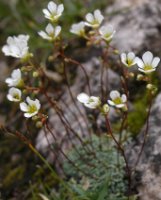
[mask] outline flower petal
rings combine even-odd
[[[124,93],[121,97],[122,102],[125,103],[127,101],[127,97]]]
[[[114,90],[110,92],[110,98],[113,100],[119,97],[120,97],[120,93],[116,90]]]
[[[87,103],[89,100],[89,96],[85,93],[81,93],[77,96],[77,100],[82,103]]]
[[[160,61],[160,58],[159,57],[155,57],[152,62],[152,67],[155,68],[157,67]]]
[[[60,34],[61,30],[61,26],[56,26],[55,31],[55,38]]]
[[[57,5],[52,1],[51,0],[48,4],[48,8],[50,12],[55,14],[56,13]]]
[[[22,102],[21,104],[20,102],[20,107],[21,111],[26,112],[28,111],[28,105],[26,103]]]
[[[152,63],[153,55],[150,51],[148,51],[144,53],[142,57],[143,60],[146,65],[150,65]]]
[[[94,16],[97,21],[98,19],[99,24],[100,23],[102,22],[104,18],[102,14],[101,15],[101,11],[97,9],[97,10],[94,11]]]
[[[135,56],[136,55],[132,52],[129,52],[127,55],[128,59],[133,60],[134,60]]]
[[[61,14],[64,10],[64,6],[65,5],[61,4],[59,5],[58,6],[57,11],[58,15],[62,15]]]
[[[94,21],[94,18],[92,14],[90,13],[88,13],[85,17],[87,21],[91,23],[92,22]]]
[[[53,33],[54,31],[54,30],[53,26],[49,23],[46,27],[45,31],[46,29],[46,31],[49,35]]]
[[[143,62],[140,58],[136,57],[135,60],[135,61],[139,68],[144,68],[144,63]]]
[[[115,103],[113,101],[109,100],[107,101],[109,105],[114,106],[115,106]]]

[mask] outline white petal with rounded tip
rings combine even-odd
[[[94,18],[92,14],[90,13],[88,13],[85,17],[87,21],[91,23],[92,22],[94,21]]]
[[[16,69],[15,71],[14,69],[11,75],[12,78],[17,79],[21,79],[21,70],[20,69]]]
[[[35,100],[34,102],[29,96],[26,98],[26,101],[29,105],[34,104],[35,104]]]
[[[28,105],[26,103],[22,102],[21,104],[20,102],[20,107],[21,111],[26,112],[28,111]]]
[[[50,14],[51,15],[49,11],[46,9],[44,9],[42,10],[45,16],[46,17],[50,18]]]
[[[35,112],[33,113],[24,113],[24,116],[27,118],[29,118],[37,114],[39,112]]]
[[[41,31],[37,33],[44,39],[50,40],[52,38],[48,36],[47,33],[43,32],[45,31]]]
[[[20,90],[16,88],[13,87],[9,89],[9,93],[12,95],[16,94],[15,93],[19,95],[17,96],[21,96],[21,90]]]
[[[144,63],[143,62],[140,58],[136,57],[135,60],[135,61],[139,68],[144,68]]]
[[[153,55],[150,51],[148,51],[144,53],[142,57],[143,60],[146,65],[150,65],[152,63]]]
[[[126,105],[124,104],[116,104],[115,106],[118,108],[122,108]]]
[[[127,101],[127,97],[124,93],[121,97],[123,103],[125,103]]]
[[[46,27],[46,29],[45,29],[48,34],[52,34],[54,31],[54,30],[53,26],[49,23]]]
[[[61,27],[60,26],[56,26],[55,31],[55,37],[56,37],[60,34],[61,30]]]
[[[62,12],[64,11],[64,5],[62,4],[60,4],[57,9],[57,12],[59,15],[63,13]]]
[[[81,93],[77,96],[77,100],[82,103],[87,103],[89,100],[89,96],[85,93]]]
[[[128,59],[133,60],[135,58],[135,54],[133,52],[129,52],[127,55]]]
[[[102,22],[104,18],[100,11],[100,9],[99,11],[98,9],[94,11],[94,16],[97,21],[98,19],[99,24],[100,23]]]
[[[111,106],[115,106],[115,103],[113,101],[109,100],[107,101]]]
[[[112,91],[111,90],[110,95],[111,99],[113,100],[119,97],[120,97],[120,93],[116,90]]]
[[[9,94],[7,94],[7,98],[9,101],[13,101],[13,96]]]
[[[124,62],[126,61],[127,57],[125,53],[123,53],[119,56],[121,57],[121,61]]]
[[[160,61],[160,58],[159,57],[155,57],[152,62],[152,67],[155,68],[157,67]]]
[[[48,8],[51,13],[56,13],[57,5],[52,1],[51,0],[48,4]]]
[[[80,22],[76,24],[74,24],[72,25],[70,31],[72,33],[76,34],[80,34],[82,30],[83,31],[84,31],[85,23],[84,22]]]

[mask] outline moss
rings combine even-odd
[[[144,124],[146,120],[147,111],[146,113],[147,105],[147,96],[148,95],[144,94],[143,95],[136,99],[134,102],[133,107],[134,105],[134,110],[128,114],[128,124],[129,130],[132,134],[132,135],[136,136],[135,135],[139,134],[140,131]]]

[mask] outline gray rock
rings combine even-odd
[[[68,121],[74,131],[81,137],[89,137],[89,131],[90,125],[95,125],[95,120],[90,118],[91,111],[93,113],[90,109],[86,109],[81,103],[77,102],[76,97],[80,92],[85,92],[89,93],[87,85],[87,81],[83,72],[81,68],[78,67],[76,79],[73,85],[72,84],[71,89],[77,108],[74,104],[69,93],[68,89],[66,87],[64,94],[59,101],[59,104],[63,111],[65,117]],[[52,146],[56,142],[64,152],[68,151],[72,146],[72,143],[77,144],[81,142],[79,140],[71,130],[68,130],[70,134],[70,137],[57,114],[52,108],[49,113],[49,120],[52,128],[51,128],[56,139],[55,141],[52,135],[47,131],[47,135],[42,129],[37,138],[36,143],[36,147],[44,153],[48,155],[48,159],[52,162],[55,157],[49,147],[49,142]],[[96,96],[100,96],[100,81],[101,73],[99,61],[95,56],[88,62],[83,64],[86,71],[90,78],[90,83],[92,95]],[[108,80],[108,90],[115,89],[120,87],[120,77],[114,72],[108,68],[103,77],[104,83]],[[110,114],[110,119],[113,120],[116,116],[112,108]],[[95,113],[96,119],[99,114]],[[107,99],[107,95],[103,98]],[[79,110],[81,111],[82,115],[80,114]],[[90,119],[90,124],[89,122]]]
[[[154,1],[148,0],[131,1],[127,0],[117,0],[112,6],[107,9],[106,13],[110,16],[108,21],[106,22],[113,24],[116,30],[116,34],[113,41],[113,45],[117,47],[121,52],[135,50],[137,53],[145,49],[153,50],[154,52],[158,53],[160,48],[159,42],[160,38],[161,29],[161,7],[160,0],[152,0]]]
[[[161,93],[160,93],[155,100],[150,112],[149,123],[148,136],[147,134],[145,145],[138,163],[136,167],[136,171],[133,177],[135,179],[135,183],[134,184],[138,191],[141,200],[160,200],[161,198],[161,191],[160,193],[161,181],[160,177],[161,175],[161,122]],[[143,142],[146,126],[147,125],[145,125],[141,133],[138,137],[136,141],[129,145],[128,151],[128,157],[131,167],[134,167],[138,157]]]

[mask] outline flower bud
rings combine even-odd
[[[42,122],[41,121],[37,121],[39,122],[36,122],[36,127],[38,128],[42,128],[43,126]]]
[[[146,87],[149,91],[150,90],[154,89],[154,85],[151,84],[147,84]]]
[[[110,109],[108,105],[109,104],[104,104],[102,108],[102,112],[103,114],[107,114],[108,113]]]
[[[33,77],[35,78],[39,76],[39,73],[36,71],[33,72]]]
[[[137,80],[140,81],[144,79],[144,76],[142,74],[138,74],[137,76]]]

